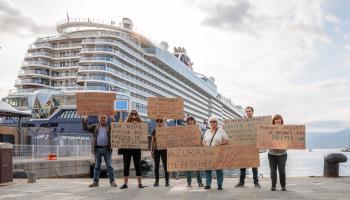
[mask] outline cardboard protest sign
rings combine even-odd
[[[224,121],[224,125],[223,127],[227,134],[229,138],[230,144],[256,144],[256,134],[257,126],[261,124],[271,124],[271,122],[272,116],[261,116],[257,117],[249,118],[229,119]]]
[[[220,145],[222,146],[210,147],[185,147],[169,148],[167,151],[167,167],[168,171],[194,171],[198,170],[221,169],[247,168],[260,166],[259,155],[258,149],[253,145]]]
[[[173,147],[197,147],[201,146],[201,132],[197,125],[189,125],[187,126],[183,126],[161,127],[157,127],[156,129],[157,145],[157,149],[165,149]]]
[[[257,148],[262,149],[305,149],[305,125],[275,125],[269,124],[271,125],[259,125],[257,131]]]
[[[7,126],[0,126],[0,134],[4,134],[13,135],[17,134],[17,127]]]
[[[148,148],[148,125],[145,123],[137,123],[123,122],[119,122],[117,123],[111,123],[111,144],[113,148],[131,148],[144,149]]]
[[[78,114],[83,115],[113,115],[114,113],[114,101],[116,98],[116,94],[114,93],[108,93],[86,92],[77,92],[76,95],[76,102],[77,110]]]
[[[155,97],[149,97],[148,100],[148,108],[147,106],[148,114],[148,118],[153,119],[183,119],[184,117],[184,100],[181,98],[175,98]]]

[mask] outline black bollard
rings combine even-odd
[[[323,176],[328,177],[339,177],[339,163],[341,162],[345,162],[347,161],[347,157],[343,154],[339,153],[332,153],[325,156],[324,161],[324,172]]]

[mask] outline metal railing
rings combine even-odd
[[[13,158],[14,160],[27,159],[47,159],[49,154],[55,154],[57,157],[57,159],[62,158],[86,157],[88,157],[92,156],[91,149],[91,145],[62,145],[64,146],[56,145],[13,145]]]

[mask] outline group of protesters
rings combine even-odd
[[[117,187],[113,171],[111,155],[112,155],[111,137],[111,127],[106,116],[99,116],[99,124],[88,125],[86,116],[83,119],[83,125],[84,129],[93,133],[92,146],[92,152],[95,156],[95,164],[93,176],[93,183],[88,187],[98,187],[102,157],[104,158],[106,165],[111,187]],[[287,158],[287,151],[279,149],[269,149],[268,156],[271,174],[271,191],[275,191],[277,182],[277,168],[279,172],[280,183],[282,191],[286,191],[286,176],[285,169]],[[127,189],[131,158],[132,156],[138,184],[138,188],[145,188],[142,184],[141,165],[141,149],[118,149],[118,154],[123,155],[124,173],[124,182],[119,189]],[[225,130],[220,126],[218,117],[213,116],[208,119],[209,127],[202,136],[202,145],[210,147],[229,144],[229,140]],[[157,134],[155,128],[152,133],[151,150],[151,154],[154,161],[154,173],[155,181],[153,187],[159,187],[159,174],[160,160],[162,160],[164,169],[165,185],[166,187],[170,186],[169,177],[169,173],[167,169],[167,149],[157,149]],[[212,170],[205,170],[205,186],[202,181],[201,171],[195,171],[198,187],[203,187],[207,190],[211,190],[212,174]],[[136,110],[132,110],[127,118],[126,122],[131,123],[142,123],[142,119]],[[223,185],[224,175],[222,169],[216,169],[217,190],[223,190]],[[245,186],[246,168],[241,168],[239,181],[234,187],[241,188]],[[258,177],[258,167],[252,167],[254,186],[256,188],[261,188]],[[281,115],[277,114],[272,117],[271,124],[282,125],[284,120]],[[249,106],[245,108],[246,118],[253,118],[254,112],[253,107]],[[196,119],[191,116],[187,116],[185,120],[187,125],[196,125]],[[187,179],[187,187],[191,187],[192,177],[192,171],[185,172]],[[156,119],[156,127],[164,127],[166,124],[166,119]],[[111,120],[114,121],[114,116]]]

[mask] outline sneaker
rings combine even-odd
[[[117,187],[117,185],[115,181],[111,181],[110,183],[111,187]]]
[[[218,190],[222,190],[223,189],[221,185],[219,185],[217,189]]]
[[[287,191],[286,188],[287,187],[282,187],[281,191],[282,190],[283,191]]]
[[[203,183],[199,183],[198,186],[199,187],[204,187]]]
[[[261,188],[261,187],[259,183],[255,183],[254,186],[255,184],[255,188]]]
[[[170,185],[169,182],[166,182],[165,185],[167,187],[171,186]]]
[[[93,183],[88,186],[91,187],[98,187],[99,185],[99,183],[97,182],[93,182]]]
[[[205,186],[204,189],[206,190],[210,190],[211,188],[211,186]]]
[[[276,191],[276,186],[272,186],[271,189],[271,191]]]
[[[190,188],[191,188],[191,184],[188,184],[187,187]]]
[[[141,184],[138,184],[138,188],[143,188],[146,187]]]
[[[236,186],[235,184],[235,188],[239,188],[244,187],[244,183],[239,182]]]
[[[159,181],[157,179],[154,184],[154,187],[158,187],[159,185]]]
[[[120,188],[121,189],[127,189],[128,188],[127,184],[123,184]]]

